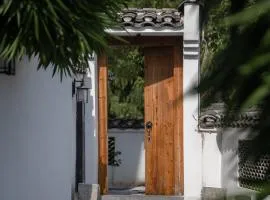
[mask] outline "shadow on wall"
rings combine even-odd
[[[91,184],[99,182],[98,181],[98,151],[98,134],[97,130],[98,124],[97,125],[96,115],[97,111],[94,108],[95,103],[96,105],[96,101],[94,98],[94,91],[91,90],[91,93],[88,99],[88,101],[85,105],[85,183]],[[95,163],[97,164],[92,164]]]
[[[254,138],[254,134],[252,135],[250,130],[246,129],[236,128],[228,128],[219,131],[219,138],[217,138],[217,143],[220,144],[220,138],[222,138],[221,146],[219,145],[222,156],[222,170],[221,168],[222,176],[222,187],[226,188],[229,195],[232,194],[246,192],[247,190],[239,187],[238,178],[238,172],[239,158],[238,154],[239,140],[246,140]]]
[[[134,186],[144,185],[145,179],[145,160],[144,137],[144,129],[128,129],[124,130],[118,129],[109,129],[109,137],[115,137],[115,152],[121,152],[121,154],[117,156],[116,160],[121,159],[119,166],[108,166],[109,186],[111,188],[126,188]]]

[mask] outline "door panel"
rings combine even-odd
[[[98,113],[98,153],[99,161],[98,178],[98,182],[100,186],[100,192],[102,195],[107,193],[108,189],[108,176],[107,172],[108,158],[108,129],[107,125],[108,121],[108,104],[107,106],[108,98],[108,94],[107,89],[108,91],[108,84],[107,86],[108,80],[108,68],[107,57],[104,53],[98,56],[98,102],[99,106]]]
[[[159,195],[179,195],[182,191],[181,178],[181,165],[182,149],[181,145],[182,125],[182,92],[181,87],[182,73],[181,56],[178,56],[175,52],[181,49],[174,47],[152,47],[144,49],[145,63],[145,87],[144,91],[145,105],[145,124],[149,121],[153,123],[151,128],[145,128],[146,167],[146,194]]]

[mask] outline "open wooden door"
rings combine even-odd
[[[145,137],[146,159],[146,169],[145,173],[146,177],[146,194],[157,195],[178,195],[183,194],[183,141],[182,137],[183,129],[182,115],[183,117],[182,100],[183,96],[182,87],[182,54],[181,56],[182,47],[162,46],[160,47],[148,47],[144,49],[145,63],[145,87],[144,91],[145,105]]]

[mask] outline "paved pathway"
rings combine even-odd
[[[109,193],[107,194],[112,195],[143,195],[145,192],[145,187],[143,186],[137,186],[139,187],[125,188],[113,188],[109,189]]]

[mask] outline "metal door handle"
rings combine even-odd
[[[151,121],[147,121],[149,122],[146,122],[145,126],[147,133],[148,142],[150,142],[151,138],[151,134],[150,133],[153,125]]]
[[[153,125],[151,121],[147,121],[149,122],[146,122],[145,127],[147,129],[151,129]]]

